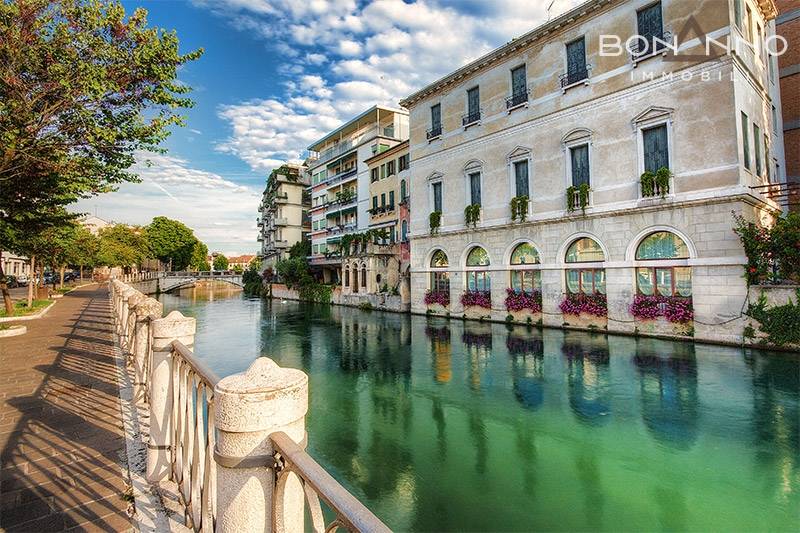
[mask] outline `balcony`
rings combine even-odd
[[[646,38],[643,36],[633,42],[630,48],[631,60],[636,67],[637,63],[661,53],[666,53],[672,44],[672,34],[668,31],[664,31],[659,34],[650,36]]]
[[[588,65],[583,67],[573,70],[561,75],[560,78],[560,85],[563,91],[582,82],[588,85],[589,71]]]
[[[441,137],[442,133],[442,124],[434,124],[431,128],[427,130],[426,135],[427,140],[432,140]]]
[[[466,128],[472,125],[478,124],[481,119],[481,110],[473,110],[473,111],[462,116],[462,125]]]
[[[512,95],[506,99],[506,106],[508,111],[527,104],[529,100],[529,91],[525,90],[524,92],[516,93]]]
[[[331,226],[327,228],[328,237],[331,237],[340,235],[354,231],[358,228],[356,223],[349,223],[342,225],[342,224]]]
[[[329,186],[340,182],[357,175],[357,168],[353,168],[340,173],[335,175],[327,180],[326,184]]]
[[[287,240],[275,240],[274,243],[274,248],[279,249],[284,249],[289,247],[289,244]]]
[[[288,194],[286,193],[281,194],[283,195],[276,195],[274,199],[274,202],[284,204],[288,202]]]

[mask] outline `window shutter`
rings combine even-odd
[[[638,31],[639,35],[647,39],[652,47],[652,37],[662,37],[662,17],[661,4],[659,3],[642,10],[637,13]]]
[[[582,38],[572,42],[567,45],[568,73],[573,74],[582,72],[586,69],[585,54],[585,40]]]
[[[571,149],[572,179],[573,186],[578,186],[584,183],[589,184],[590,181],[588,150],[588,145],[582,145]]]
[[[442,187],[441,183],[434,183],[433,185],[434,207],[434,211],[442,212]]]
[[[644,159],[644,167],[646,171],[655,172],[663,167],[669,168],[668,138],[666,125],[648,129],[643,131]]]
[[[528,177],[528,161],[522,161],[514,163],[516,188],[516,196],[529,196]]]
[[[431,119],[432,127],[438,127],[441,123],[441,108],[439,103],[431,107]]]
[[[479,111],[479,90],[478,86],[468,90],[467,99],[468,97],[468,114],[471,116],[476,115]]]
[[[512,95],[515,96],[524,94],[526,91],[526,67],[523,65],[512,70]]]
[[[470,180],[471,194],[471,204],[476,205],[474,204],[480,205],[481,203],[480,173],[474,173],[469,175]]]

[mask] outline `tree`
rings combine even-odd
[[[307,239],[302,240],[297,242],[290,247],[288,251],[289,258],[306,258],[311,255],[311,241]]]
[[[237,264],[233,266],[232,271],[237,274],[241,274],[245,271],[244,270],[241,265]]]
[[[138,8],[127,20],[121,2],[102,0],[17,0],[0,2],[0,189],[0,249],[23,253],[31,245],[24,240],[75,218],[62,207],[82,198],[113,190],[117,184],[138,179],[130,170],[137,152],[156,152],[172,126],[183,124],[179,112],[194,105],[186,95],[191,89],[177,81],[178,67],[201,56],[202,50],[180,55],[176,33],[147,26],[147,11]]]
[[[141,263],[148,255],[148,248],[144,230],[140,227],[119,224],[100,230],[96,264],[108,266],[130,267]]]
[[[75,237],[74,247],[72,251],[73,255],[71,263],[79,266],[81,279],[83,279],[83,271],[84,267],[94,267],[97,263],[97,257],[99,246],[99,239],[82,225],[78,227]]]
[[[192,263],[195,246],[198,242],[191,229],[180,222],[161,216],[154,218],[145,229],[146,237],[151,255],[164,263],[170,263],[173,270],[184,270]]]
[[[228,260],[223,254],[219,254],[214,257],[213,264],[214,270],[227,270],[228,266]]]
[[[291,289],[296,288],[308,282],[311,277],[306,258],[288,258],[277,261],[275,268],[276,272],[281,282]]]
[[[206,271],[211,270],[207,260],[208,254],[208,249],[206,245],[197,239],[194,245],[192,252],[190,263],[191,270],[202,271]]]
[[[262,265],[262,260],[257,256],[255,256],[249,263],[248,268],[257,272],[260,272]]]

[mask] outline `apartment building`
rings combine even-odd
[[[774,33],[775,6],[772,0],[590,0],[405,98],[400,104],[410,111],[411,193],[411,311],[631,332],[677,335],[734,342],[741,341],[747,288],[743,278],[744,252],[734,231],[733,213],[768,224],[781,210],[765,193],[783,166],[782,147],[772,108],[779,90],[770,77],[771,58],[763,41]],[[713,44],[706,54],[707,39],[735,44],[730,52]],[[604,46],[618,38],[622,48]]]
[[[408,138],[408,113],[403,110],[380,106],[373,106],[308,147],[311,157],[308,162],[308,172],[311,177],[309,189],[311,201],[311,234],[312,253],[309,264],[321,280],[327,283],[342,283],[342,257],[340,245],[345,236],[364,232],[369,229],[369,170],[365,161],[370,157],[399,143]]]
[[[343,294],[359,294],[393,293],[405,295],[407,300],[409,292],[408,272],[410,251],[407,237],[409,221],[407,203],[403,201],[407,196],[409,173],[409,146],[407,140],[387,149],[380,148],[377,153],[364,161],[369,170],[369,190],[368,228],[364,242],[346,249],[342,258],[343,278],[342,288]]]
[[[286,163],[270,172],[259,209],[261,214],[257,221],[260,231],[258,239],[261,243],[262,270],[273,268],[276,262],[288,256],[288,248],[307,237],[311,229],[309,213],[311,206],[310,197],[306,189],[310,184],[305,165]]]
[[[786,153],[786,164],[785,171],[787,186],[776,190],[774,196],[793,210],[800,210],[800,0],[777,0],[779,15],[776,21],[776,33],[786,40],[787,46],[786,52],[778,57],[778,68],[780,88],[780,104],[776,103],[776,110],[782,110],[782,128]],[[780,128],[780,124],[775,125]]]

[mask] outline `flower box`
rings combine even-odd
[[[564,323],[569,326],[592,329],[607,328],[607,299],[605,294],[578,294],[568,293],[565,298],[559,306],[562,312]]]
[[[429,291],[425,293],[424,302],[427,307],[428,312],[439,314],[446,314],[448,311],[450,300],[449,292],[445,291]]]
[[[518,291],[509,287],[506,292],[507,296],[505,300],[505,304],[506,310],[514,322],[527,323],[538,323],[542,317],[542,295],[540,290],[535,290],[531,292]]]

